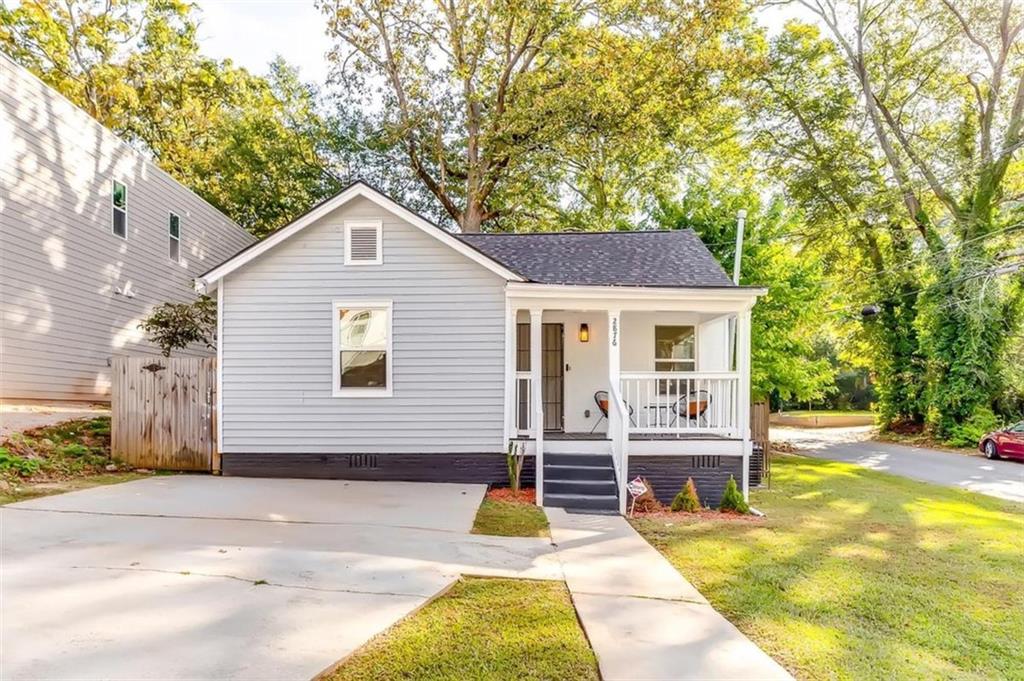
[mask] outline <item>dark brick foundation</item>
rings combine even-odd
[[[452,454],[284,454],[224,453],[222,457],[222,474],[235,476],[392,481],[474,483],[508,486],[506,455],[501,453]],[[524,465],[522,485],[533,487],[535,479],[534,457],[528,456]]]
[[[659,501],[669,504],[685,483],[688,476],[693,478],[701,501],[705,506],[715,507],[719,504],[726,484],[731,474],[735,479],[742,490],[742,480],[743,458],[738,456],[658,456],[629,456],[628,476],[630,480],[639,475],[649,480]]]

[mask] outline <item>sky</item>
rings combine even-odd
[[[324,32],[325,18],[314,6],[313,0],[195,0],[201,11],[199,37],[203,52],[212,57],[223,59],[227,58],[255,73],[265,74],[267,65],[279,53],[292,65],[299,67],[302,79],[322,85],[328,76],[328,65],[325,55],[332,43]],[[789,17],[801,15],[806,19],[807,12],[793,5],[782,7],[770,7],[759,11],[759,20],[772,33],[776,32]]]
[[[199,38],[203,53],[218,59],[228,59],[256,73],[265,74],[267,65],[280,53],[291,65],[299,67],[302,79],[320,84],[325,83],[328,73],[328,65],[325,55],[332,43],[324,33],[325,19],[315,8],[312,0],[194,0],[201,10]]]

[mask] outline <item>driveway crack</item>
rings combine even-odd
[[[173,570],[156,568],[77,565],[71,565],[70,569],[117,571],[128,572],[144,572],[184,576],[193,576],[224,579],[242,582],[255,586],[268,586],[280,588],[324,592],[403,597],[429,598],[434,594],[427,594],[407,592],[378,591],[314,586],[273,582],[263,579],[253,579],[225,573],[219,573],[197,572],[185,570]]]

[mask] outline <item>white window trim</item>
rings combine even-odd
[[[110,186],[111,228],[111,234],[116,238],[127,241],[129,232],[129,219],[127,193],[128,195],[128,184],[118,179],[112,178]],[[114,229],[114,217],[117,210],[123,210],[125,219],[125,232],[124,236],[118,235]],[[125,205],[123,209],[118,209],[114,203],[115,189],[115,184],[121,184],[125,190]]]
[[[383,301],[356,300],[332,300],[332,397],[391,397],[393,393],[393,300]],[[347,308],[372,309],[382,309],[386,311],[387,318],[386,323],[387,332],[386,345],[386,380],[387,384],[385,388],[340,388],[340,345],[339,310]]]
[[[344,231],[344,264],[352,266],[362,266],[383,265],[382,237],[382,220],[379,219],[371,220],[346,220],[343,227]],[[351,257],[351,232],[352,228],[372,228],[376,230],[376,252],[377,258],[373,261],[353,261]]]
[[[168,231],[167,233],[169,241],[178,241],[178,259],[176,260],[170,257],[170,247],[168,253],[169,259],[172,263],[180,265],[182,264],[181,250],[182,246],[181,234],[182,230],[182,223],[180,215],[177,214],[172,211],[169,211],[168,218]],[[176,238],[171,232],[171,218],[174,217],[178,219],[178,235]]]

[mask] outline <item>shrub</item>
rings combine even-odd
[[[688,478],[684,486],[671,502],[671,511],[676,512],[683,511],[691,513],[699,511],[701,507],[700,501],[695,484],[692,478]]]
[[[657,499],[652,485],[649,480],[645,478],[641,478],[648,490],[635,499],[632,504],[632,510],[639,512],[656,512],[662,509],[662,505]]]
[[[81,444],[74,443],[64,445],[57,450],[59,455],[69,457],[81,457],[90,453],[90,449]]]
[[[33,459],[27,459],[19,456],[11,452],[6,448],[0,446],[0,472],[11,472],[22,477],[28,477],[39,471],[40,466],[40,461]]]
[[[738,487],[734,477],[730,476],[729,480],[726,485],[722,500],[719,506],[719,510],[725,512],[734,512],[742,514],[750,513],[749,507]]]
[[[963,423],[951,426],[945,444],[956,447],[971,447],[976,446],[982,437],[987,433],[997,429],[999,425],[998,419],[991,409],[983,407],[978,409]]]

